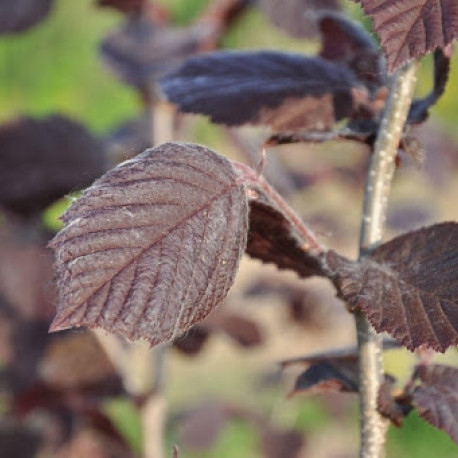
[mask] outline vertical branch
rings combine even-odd
[[[385,224],[388,199],[395,168],[395,161],[416,82],[417,61],[402,68],[394,75],[383,117],[369,167],[366,181],[360,240],[360,258],[372,248],[381,241],[383,229]],[[360,458],[380,458],[384,456],[385,437],[388,424],[377,412],[377,398],[379,389],[383,376],[382,344],[381,337],[376,334],[365,315],[359,313],[355,315],[359,352],[360,406],[360,425],[361,435]]]
[[[142,408],[142,425],[144,441],[143,444],[143,458],[163,458],[165,449],[164,439],[165,431],[164,432],[167,413],[167,403],[164,391],[165,368],[167,352],[167,346],[161,345],[152,350],[148,348],[148,353],[144,355],[143,360],[138,364],[148,367],[149,374],[154,373],[154,377],[150,380],[150,394],[146,400]],[[169,104],[159,99],[153,87],[152,86],[147,108],[149,113],[150,121],[150,145],[155,145],[173,140],[174,134],[174,129],[175,109]]]

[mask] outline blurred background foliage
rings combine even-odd
[[[179,439],[177,421],[173,419],[173,412],[204,399],[218,398],[250,407],[265,414],[281,427],[296,427],[304,431],[306,442],[312,443],[312,457],[354,457],[357,444],[357,410],[354,397],[345,395],[341,404],[331,402],[324,397],[295,397],[286,400],[291,380],[272,386],[262,386],[258,379],[259,373],[275,369],[275,362],[283,358],[322,349],[334,343],[326,340],[340,328],[338,342],[351,342],[354,336],[347,316],[338,315],[343,320],[327,333],[302,335],[308,331],[300,327],[293,328],[278,319],[278,298],[248,299],[242,297],[242,292],[250,283],[258,264],[248,261],[242,266],[241,279],[237,284],[230,300],[245,308],[250,303],[248,313],[263,321],[269,340],[265,347],[247,352],[239,352],[221,338],[213,342],[199,357],[191,360],[174,353],[168,363],[166,391],[171,416],[167,430],[167,444],[170,449]],[[97,134],[106,135],[121,123],[137,115],[142,105],[135,90],[119,82],[101,62],[98,53],[100,41],[123,20],[122,15],[112,10],[96,8],[93,0],[57,0],[53,12],[45,21],[23,33],[0,37],[0,121],[4,122],[19,115],[32,115],[40,117],[59,112],[80,121]],[[387,457],[394,458],[456,458],[456,447],[447,436],[411,413],[402,429],[390,428]],[[226,48],[271,48],[313,53],[320,46],[316,42],[293,39],[271,25],[259,11],[253,9],[243,16],[223,39]],[[260,456],[258,440],[251,425],[241,420],[231,420],[209,451],[190,452],[182,449],[181,458],[255,458]],[[455,55],[446,93],[432,111],[432,117],[450,136],[458,138],[456,127],[458,120],[458,54]],[[346,205],[354,208],[333,216],[337,220],[348,218],[355,219],[349,230],[358,228],[359,201],[350,202],[347,196],[339,196],[335,191],[317,187],[294,200],[313,220],[314,210],[329,198],[336,209]],[[121,399],[107,405],[106,410],[122,433],[137,451],[142,447],[140,421],[133,404]],[[192,138],[223,152],[232,151],[220,129],[201,117],[193,120]],[[178,26],[190,23],[206,5],[207,0],[160,0],[172,12],[174,21]],[[386,369],[405,379],[408,375],[406,369],[415,358],[402,350],[389,353],[386,362]],[[455,185],[440,189],[426,206],[445,206],[442,214],[451,219],[458,219],[454,195],[443,195],[447,189],[457,190]],[[428,56],[422,65],[418,88],[420,94],[427,92],[431,85],[431,60]],[[58,214],[68,204],[64,200],[47,217],[54,225]],[[358,19],[362,18],[359,8],[351,2],[344,2],[353,16]],[[437,361],[457,361],[456,352],[451,350]],[[414,192],[427,199],[432,187]],[[334,146],[331,153],[324,153],[325,160],[331,162],[336,150]],[[343,248],[354,252],[356,239]],[[412,171],[421,188],[421,172]],[[397,190],[402,197],[404,187],[401,183]],[[323,147],[313,147],[312,151],[322,151]],[[265,268],[272,276],[275,269]],[[295,154],[295,161],[302,160]]]

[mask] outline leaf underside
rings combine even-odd
[[[456,444],[458,444],[458,369],[454,367],[443,365],[431,365],[417,367],[416,376],[423,382],[413,391],[413,403],[417,409],[421,417],[423,418],[434,426],[447,432]]]
[[[353,108],[352,89],[361,87],[352,71],[342,66],[318,57],[310,57],[273,51],[247,52],[224,51],[212,53],[191,58],[174,72],[168,75],[160,81],[161,88],[168,100],[178,105],[180,111],[188,113],[199,113],[209,116],[213,122],[235,126],[246,124],[258,124],[267,125],[278,131],[302,128],[325,130],[337,121],[349,116]]]
[[[188,144],[164,144],[122,164],[94,183],[64,215],[65,227],[50,244],[55,250],[61,302],[51,330],[59,330],[74,326],[101,327],[108,331],[121,334],[130,339],[146,339],[152,344],[169,341],[203,318],[223,300],[233,281],[237,266],[246,244],[248,206],[244,189],[237,181],[237,175],[230,162],[210,150],[200,146]]]
[[[387,59],[388,70],[392,72],[409,60],[420,56],[439,47],[443,48],[458,38],[458,2],[453,0],[360,0],[364,10],[373,20],[375,30],[380,37]]]
[[[297,378],[293,392],[294,393],[306,392],[311,393],[344,392],[358,392],[358,361],[357,357],[344,357],[325,359],[321,361],[314,362]]]
[[[378,332],[386,331],[402,344],[411,350],[424,346],[443,352],[450,346],[458,345],[458,223],[442,223],[405,234],[381,245],[359,263],[347,260],[331,250],[327,253],[326,260],[329,268],[334,274],[333,280],[342,298],[353,308],[363,311]]]
[[[319,256],[306,248],[307,242],[294,229],[290,221],[272,202],[267,200],[263,201],[262,193],[258,199],[250,201],[250,228],[246,251],[249,256],[267,263],[273,263],[280,269],[294,270],[299,276],[304,278],[316,275],[320,276],[324,275]]]

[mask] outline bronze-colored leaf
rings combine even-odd
[[[373,19],[374,27],[379,36],[387,58],[388,70],[393,71],[409,60],[420,56],[439,47],[444,48],[458,38],[458,1],[450,0],[360,0],[365,13]]]
[[[172,340],[212,311],[224,298],[233,281],[237,266],[246,244],[248,206],[244,188],[230,162],[212,151],[197,145],[167,143],[145,152],[134,159],[124,162],[95,182],[63,216],[66,226],[51,243],[56,252],[56,263],[60,293],[60,304],[51,329],[55,331],[75,326],[101,327],[108,331],[121,334],[130,339],[146,339],[152,344]]]
[[[450,346],[458,345],[458,223],[449,222],[435,225],[405,234],[386,243],[377,248],[360,262],[353,262],[332,251],[327,252],[326,260],[339,294],[352,308],[364,311],[377,332],[386,331],[402,344],[411,350],[424,346],[443,352]]]
[[[421,417],[436,427],[445,431],[453,440],[458,446],[458,369],[454,367],[443,365],[432,365],[428,366],[419,366],[414,374],[422,383],[413,390],[413,404],[417,409]]]

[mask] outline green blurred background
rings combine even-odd
[[[98,46],[103,37],[124,20],[122,15],[107,9],[96,8],[93,0],[56,0],[55,10],[44,22],[24,33],[0,37],[0,121],[3,122],[22,114],[42,116],[57,112],[73,117],[100,135],[106,134],[120,123],[137,115],[141,107],[139,98],[133,89],[120,83],[102,64],[98,55]],[[280,425],[300,428],[317,443],[341,442],[344,451],[339,456],[354,456],[357,440],[357,410],[353,398],[348,398],[353,413],[351,420],[344,420],[333,412],[320,398],[298,397],[286,400],[288,385],[273,389],[253,388],[255,372],[274,366],[276,360],[301,353],[300,345],[287,344],[277,352],[256,351],[249,354],[237,351],[223,342],[218,342],[193,361],[173,355],[168,365],[167,396],[172,410],[207,397],[216,397],[248,405],[272,417]],[[391,458],[450,458],[458,456],[457,449],[447,435],[431,427],[412,413],[402,429],[390,428],[387,456]],[[275,48],[312,52],[317,49],[317,44],[294,40],[269,24],[260,12],[253,10],[245,15],[224,40],[225,46],[232,48]],[[257,439],[249,425],[233,420],[209,452],[188,453],[185,449],[181,455],[185,458],[231,458],[235,457],[254,458],[259,456]],[[447,93],[433,109],[433,118],[453,136],[457,135],[455,126],[458,120],[458,97],[458,55],[454,57]],[[120,401],[106,407],[126,436],[139,448],[141,441],[140,423],[132,406]],[[175,23],[182,25],[190,22],[206,4],[206,0],[161,0],[173,12]],[[406,352],[396,350],[387,357],[387,367],[401,377],[407,377],[406,368],[414,358]],[[201,120],[195,137],[201,142],[210,142],[214,148],[222,142],[218,129]],[[423,63],[418,92],[425,93],[431,86],[431,60],[428,56]],[[168,429],[167,443],[170,448],[177,439],[173,427]],[[350,14],[361,19],[358,7],[349,3]],[[443,359],[456,362],[456,355],[449,352]],[[263,311],[268,322],[270,315]]]

